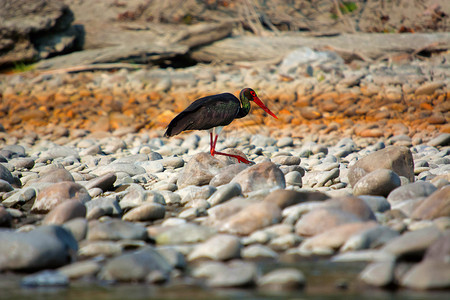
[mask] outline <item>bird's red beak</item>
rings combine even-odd
[[[256,96],[254,96],[253,99],[254,102],[266,112],[275,118],[278,119],[278,117],[265,106],[260,99]]]

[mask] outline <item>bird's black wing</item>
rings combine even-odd
[[[195,101],[173,119],[168,126],[164,135],[168,137],[176,135],[185,130],[204,130],[219,126],[224,126],[229,124],[234,120],[240,109],[240,101],[233,95],[229,93],[224,93],[222,94],[214,95],[201,98]]]

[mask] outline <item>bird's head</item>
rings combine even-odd
[[[249,88],[246,88],[242,90],[241,89],[240,96],[241,101],[252,101],[273,117],[277,119],[278,119],[278,117],[266,107],[258,97],[253,89]]]

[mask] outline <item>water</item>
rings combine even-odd
[[[36,300],[112,300],[127,299],[131,300],[152,299],[210,299],[214,300],[225,299],[297,299],[333,299],[338,300],[342,299],[351,300],[411,300],[428,299],[433,300],[450,299],[450,292],[442,291],[416,291],[400,289],[396,290],[383,290],[367,287],[357,280],[358,275],[366,264],[360,263],[334,263],[324,260],[313,260],[291,263],[285,263],[262,262],[258,263],[260,271],[264,273],[276,267],[291,267],[300,268],[307,278],[307,286],[302,290],[274,292],[259,290],[253,287],[237,289],[212,289],[184,281],[172,282],[170,286],[156,286],[139,283],[133,284],[121,284],[111,285],[103,284],[90,280],[83,280],[73,281],[68,288],[26,288],[20,287],[20,281],[22,277],[20,274],[1,274],[0,279],[0,299],[21,300],[31,299]]]

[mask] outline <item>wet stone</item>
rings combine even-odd
[[[145,247],[131,253],[127,253],[109,260],[105,266],[102,269],[99,275],[100,278],[106,280],[129,281],[142,281],[153,271],[159,271],[164,274],[168,274],[172,268],[162,255],[161,255],[152,247]]]
[[[264,289],[280,291],[292,290],[296,290],[300,289],[304,287],[306,283],[306,279],[303,273],[297,269],[281,268],[272,271],[264,275],[258,279],[258,286]]]

